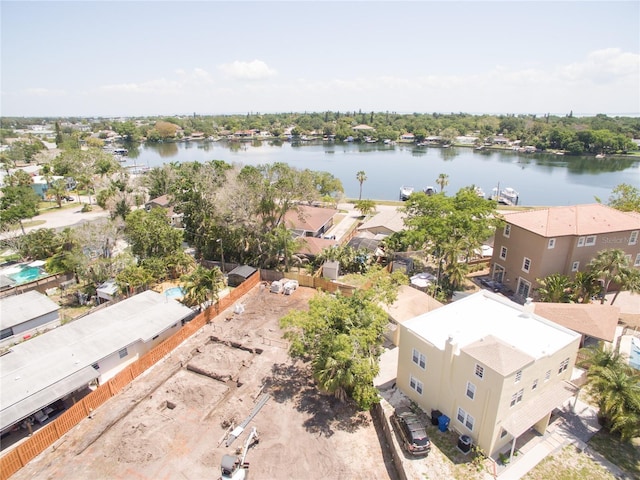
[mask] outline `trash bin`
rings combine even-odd
[[[458,444],[458,449],[464,453],[468,453],[471,449],[472,444],[472,440],[470,436],[466,435],[462,435],[459,437]]]
[[[432,425],[437,426],[439,423],[439,418],[442,414],[442,412],[438,410],[432,410],[431,413],[431,421]]]
[[[446,415],[441,415],[438,419],[438,427],[441,432],[445,432],[447,431],[450,420]]]

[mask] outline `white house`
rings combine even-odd
[[[0,300],[0,346],[8,345],[14,342],[29,338],[37,332],[56,327],[60,322],[59,314],[60,306],[44,295],[34,290],[18,295],[9,296]]]

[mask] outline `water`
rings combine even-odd
[[[340,143],[308,143],[298,144],[276,141],[250,142],[185,142],[128,146],[129,157],[126,165],[154,167],[170,162],[223,160],[228,163],[254,165],[284,162],[296,168],[329,172],[341,180],[348,198],[358,198],[359,184],[355,177],[358,171],[365,171],[367,178],[362,187],[362,199],[398,200],[400,187],[407,184],[419,191],[430,185],[439,190],[436,180],[441,173],[448,175],[449,183],[444,190],[452,195],[464,186],[477,185],[488,195],[499,184],[500,188],[511,187],[519,192],[520,205],[569,205],[594,202],[596,196],[606,203],[614,186],[624,183],[640,186],[640,160],[618,157],[605,158],[560,156],[549,154],[520,154],[508,151],[475,150],[471,148],[450,148],[418,147],[403,144],[395,145]]]
[[[19,272],[7,275],[7,276],[17,284],[15,285],[21,285],[50,275],[39,267],[23,267]]]
[[[164,291],[164,295],[168,298],[175,299],[184,297],[185,293],[183,288],[181,287],[174,287],[167,289]]]
[[[640,371],[640,340],[636,339],[637,338],[632,338],[629,363],[632,367]]]

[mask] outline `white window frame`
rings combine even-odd
[[[636,256],[634,264],[635,268],[636,267],[640,266],[640,254],[639,252]]]
[[[423,354],[418,350],[414,348],[412,352],[412,359],[413,363],[417,365],[423,370],[425,370],[426,366],[426,356]]]
[[[422,395],[424,387],[422,382],[416,378],[412,375],[410,375],[410,380],[409,385],[411,389],[415,391],[420,395]]]
[[[118,355],[119,353],[119,358],[121,359],[127,356],[128,356],[128,351],[127,347],[122,348],[124,349],[119,350]]]
[[[483,379],[484,377],[484,367],[478,364],[476,364],[475,367],[475,376],[480,379]]]
[[[466,390],[466,396],[472,400],[474,400],[475,399],[476,387],[472,382],[468,381],[467,383]]]
[[[524,298],[528,297],[530,295],[531,291],[531,282],[528,281],[521,277],[519,277],[517,284],[516,291],[517,289],[516,294],[520,295]],[[523,290],[526,290],[526,293],[520,293],[520,288],[522,284]]]
[[[632,231],[629,238],[628,245],[631,246],[636,245],[638,240],[639,231]]]
[[[505,224],[503,232],[503,236],[509,238],[510,236],[511,225],[509,224]]]
[[[554,238],[550,238],[548,241],[548,249],[552,249],[554,248],[556,243],[556,239]]]
[[[474,417],[470,415],[470,414],[460,407],[458,407],[456,416],[456,420],[467,428],[469,431],[473,431],[475,421]]]
[[[558,375],[559,375],[565,371],[567,370],[569,362],[569,358],[567,358],[561,362],[558,371]]]
[[[577,247],[583,247],[585,243],[585,237],[579,237],[578,240]]]
[[[522,389],[512,395],[510,403],[510,408],[513,407],[522,401],[524,392],[524,389]]]
[[[531,272],[530,271],[531,265],[532,262],[530,258],[526,257],[523,258],[522,270],[527,273]]]
[[[551,371],[552,370],[547,370],[545,374],[545,378],[544,381],[546,382],[550,379]]]
[[[596,245],[597,237],[596,235],[590,235],[585,237],[585,246],[592,246]]]
[[[504,246],[502,246],[500,250],[500,256],[499,258],[503,260],[506,260],[508,251],[508,248]]]
[[[577,272],[579,270],[580,262],[578,261],[576,261],[572,263],[572,266],[571,271],[573,272]]]
[[[516,373],[515,378],[515,382],[513,383],[519,383],[521,381],[522,377],[522,370],[518,370]]]

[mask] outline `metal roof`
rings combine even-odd
[[[34,290],[25,293],[4,298],[0,302],[0,328],[4,329],[9,328],[56,311],[60,309],[60,306],[44,295]]]
[[[191,314],[191,309],[159,293],[149,290],[12,347],[10,352],[0,357],[0,430],[34,412],[33,405],[41,402],[40,409],[68,393],[85,385],[92,375],[99,376],[91,365],[140,340],[148,341]],[[60,395],[60,391],[68,391]]]

